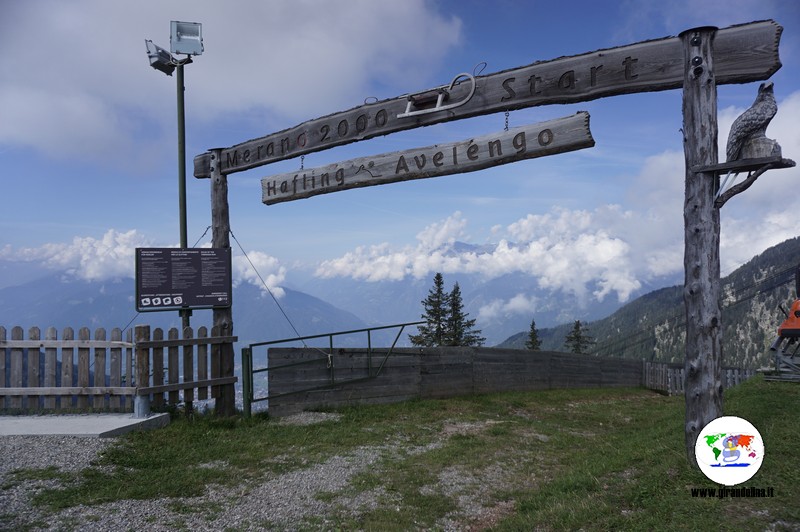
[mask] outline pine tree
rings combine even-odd
[[[459,284],[455,283],[453,288],[449,296],[449,305],[447,319],[447,345],[456,346],[481,346],[486,339],[480,336],[481,330],[474,329],[476,319],[467,319],[469,314],[464,312],[462,298]]]
[[[582,354],[587,353],[590,346],[595,344],[594,339],[588,335],[585,326],[582,326],[580,320],[576,320],[572,330],[565,338],[564,346],[571,352],[577,354]]]
[[[527,340],[525,345],[528,350],[537,351],[541,350],[541,342],[538,335],[538,330],[535,324],[535,320],[532,320],[531,322],[528,340]]]
[[[419,326],[418,327],[419,334],[415,335],[409,335],[409,339],[414,346],[419,346],[428,347],[444,345],[447,337],[447,315],[449,308],[449,295],[444,292],[442,274],[437,272],[434,277],[434,286],[430,289],[427,298],[421,301],[424,312],[421,316],[427,323]]]

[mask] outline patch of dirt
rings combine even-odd
[[[304,412],[280,418],[277,422],[278,425],[299,425],[304,426],[327,421],[338,421],[343,416],[337,413],[315,412]]]
[[[505,423],[504,421],[487,420],[480,422],[468,422],[446,423],[442,429],[442,435],[445,437],[449,437],[456,434],[461,435],[467,435],[476,434],[481,432],[490,426],[498,424]]]

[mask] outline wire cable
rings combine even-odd
[[[291,327],[297,337],[306,349],[308,347],[303,339],[302,341],[300,334],[295,326],[261,275],[258,271],[254,264],[247,254],[239,241],[232,231],[233,230],[229,230],[230,235],[238,245],[240,250],[267,291],[284,317]]]

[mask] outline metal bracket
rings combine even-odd
[[[476,81],[474,75],[467,73],[460,73],[453,79],[449,85],[444,85],[428,91],[409,95],[405,112],[397,115],[397,118],[405,118],[438,112],[455,108],[464,105],[471,99],[475,92],[476,88]],[[466,98],[450,104],[444,104],[449,98],[449,93],[462,78],[470,79],[471,85],[470,91]],[[434,107],[423,107],[435,102]],[[416,106],[416,110],[411,109]]]

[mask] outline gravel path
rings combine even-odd
[[[58,486],[58,480],[18,480],[10,473],[17,469],[54,467],[61,471],[76,471],[89,466],[106,447],[114,444],[114,439],[40,436],[0,436],[0,526],[0,530],[137,530],[164,531],[180,529],[203,530],[261,530],[265,529],[292,530],[305,523],[305,528],[331,529],[334,525],[326,520],[326,516],[344,510],[356,514],[376,508],[380,501],[392,500],[382,488],[355,494],[346,490],[350,479],[399,447],[377,446],[362,447],[308,468],[279,475],[267,475],[259,481],[245,483],[234,489],[210,486],[201,497],[181,499],[125,500],[89,507],[79,506],[52,513],[30,504],[31,497],[44,488]],[[458,530],[460,517],[472,521],[489,519],[497,509],[483,508],[476,501],[482,494],[481,479],[460,474],[456,467],[441,476],[439,485],[430,487],[457,496],[462,511],[438,524],[437,529]],[[284,422],[306,424],[319,421],[320,414],[301,414]],[[437,447],[435,443],[420,449],[403,448],[405,452],[422,452]],[[502,472],[493,470],[486,472],[497,481],[501,481]],[[210,464],[209,467],[224,467],[224,464]]]

